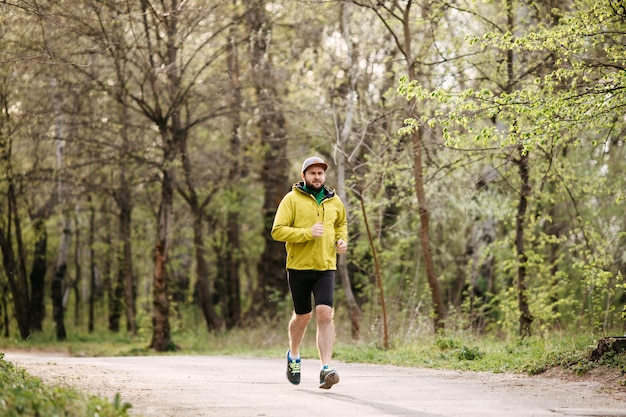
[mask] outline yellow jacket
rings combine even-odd
[[[304,270],[336,270],[336,250],[335,245],[338,239],[342,239],[347,242],[347,219],[345,206],[339,197],[331,190],[325,187],[326,198],[318,205],[316,198],[303,189],[303,181],[294,185],[289,193],[285,195],[278,207],[271,232],[273,239],[286,243],[287,258],[286,265],[287,269]],[[321,221],[324,226],[324,234],[317,238],[312,237],[311,227],[316,223]]]

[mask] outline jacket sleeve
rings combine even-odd
[[[310,228],[301,228],[293,227],[295,216],[295,205],[293,199],[290,194],[287,194],[280,203],[277,210],[271,232],[272,238],[277,241],[295,243],[306,242],[313,239],[312,233]]]
[[[340,203],[340,209],[335,224],[335,234],[336,240],[342,239],[347,242],[348,242],[347,216],[345,206],[343,203]]]

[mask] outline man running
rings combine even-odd
[[[314,156],[303,161],[301,173],[302,181],[295,184],[279,205],[274,221],[271,234],[275,240],[285,242],[287,254],[287,279],[293,302],[294,311],[288,327],[289,341],[289,349],[287,353],[287,379],[295,385],[300,384],[301,362],[299,349],[307,326],[312,316],[311,294],[314,298],[317,329],[317,346],[322,367],[320,373],[320,388],[329,389],[339,381],[339,375],[331,366],[331,362],[335,335],[333,316],[334,284],[337,254],[344,254],[347,250],[347,218],[344,204],[334,191],[325,186],[326,172],[328,165],[321,158]]]

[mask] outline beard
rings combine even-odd
[[[314,191],[314,192],[318,192],[322,189],[324,184],[323,183],[319,186],[315,186],[315,185],[307,181],[305,181],[305,184],[308,189]]]

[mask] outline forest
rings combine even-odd
[[[555,330],[587,329],[606,334],[626,332],[626,7],[621,0],[89,0],[0,0],[0,329],[4,338],[16,331],[23,340],[51,325],[58,340],[66,340],[68,319],[92,331],[149,332],[151,348],[160,353],[176,347],[172,319],[183,310],[197,312],[207,332],[226,331],[289,315],[291,307],[286,283],[284,244],[272,240],[270,230],[279,201],[299,179],[302,160],[316,154],[329,162],[327,183],[344,200],[349,216],[349,249],[338,261],[336,311],[350,323],[353,338],[372,331],[387,346],[389,337],[464,328],[483,334],[527,336]]]

